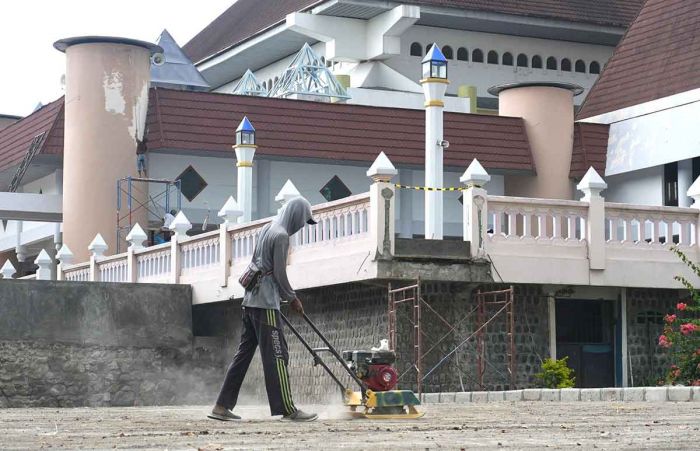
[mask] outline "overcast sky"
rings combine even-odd
[[[31,113],[38,102],[47,103],[62,95],[60,79],[65,70],[65,56],[51,46],[56,40],[68,37],[84,35],[102,35],[126,37],[150,41],[154,41],[165,27],[181,46],[232,4],[235,0],[120,0],[115,1],[95,0],[29,0],[9,1],[0,1],[0,53],[2,60],[0,67],[0,114],[27,115]]]

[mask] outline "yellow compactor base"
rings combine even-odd
[[[368,389],[366,393],[367,398],[364,404],[360,392],[347,391],[345,398],[345,403],[350,409],[349,415],[353,418],[359,418],[383,420],[408,419],[417,419],[424,416],[424,412],[420,412],[414,407],[420,404],[420,402],[413,392],[404,390],[397,390],[385,392],[374,392]]]

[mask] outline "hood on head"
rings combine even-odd
[[[281,225],[287,232],[289,236],[290,236],[302,229],[306,223],[315,224],[315,222],[312,215],[310,203],[303,197],[297,197],[288,201],[279,213],[275,221]]]

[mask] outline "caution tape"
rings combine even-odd
[[[441,192],[454,191],[464,191],[468,189],[467,187],[447,187],[441,188],[421,186],[413,186],[397,184],[394,184],[396,188],[403,189],[409,189],[423,191],[437,191]]]

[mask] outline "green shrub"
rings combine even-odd
[[[558,360],[546,358],[542,365],[542,371],[535,375],[541,382],[542,385],[546,388],[558,389],[561,388],[572,388],[575,384],[575,378],[573,375],[574,371],[570,368],[567,365],[568,356]]]

